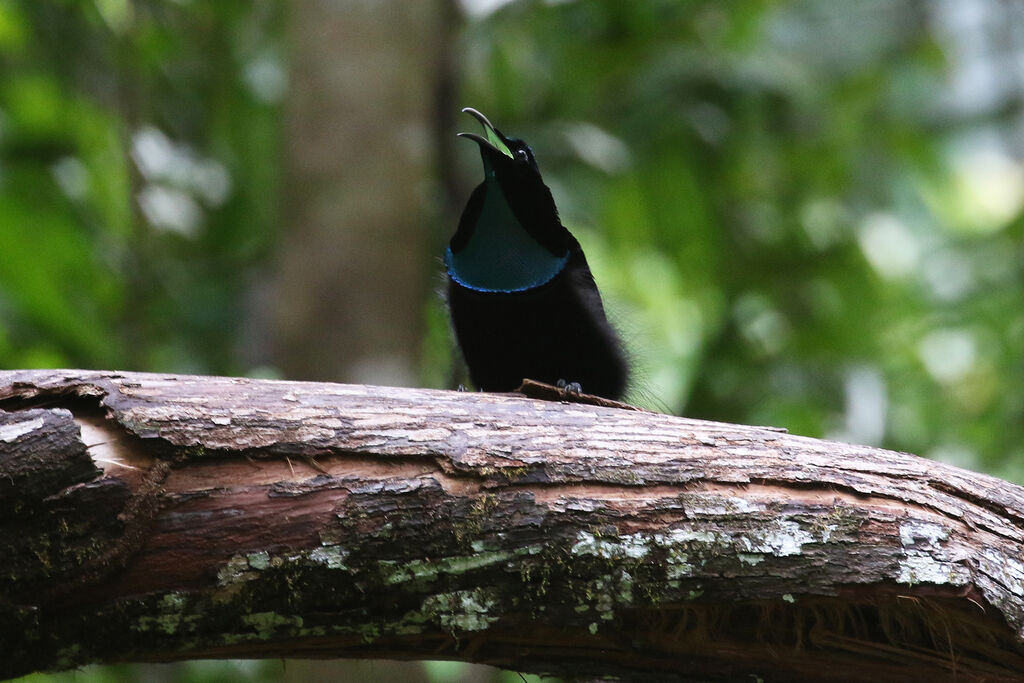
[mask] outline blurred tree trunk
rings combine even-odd
[[[431,291],[429,234],[432,212],[425,178],[432,177],[435,137],[431,128],[438,82],[445,81],[443,50],[450,13],[438,11],[444,1],[425,3],[304,2],[292,5],[289,33],[291,48],[291,84],[285,107],[285,233],[268,317],[273,341],[269,362],[291,378],[406,385],[414,383],[422,330],[422,304]]]

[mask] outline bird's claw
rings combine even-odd
[[[556,386],[568,395],[573,395],[577,396],[583,393],[583,390],[581,384],[577,382],[568,382],[564,379],[560,379],[556,382]]]

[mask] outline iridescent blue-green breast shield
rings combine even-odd
[[[486,183],[486,192],[474,230],[466,245],[457,252],[447,249],[445,255],[446,267],[451,278],[464,287],[483,292],[517,292],[540,286],[550,281],[565,267],[569,257],[568,251],[562,256],[556,256],[538,242],[522,227],[505,198],[498,182],[489,176]]]

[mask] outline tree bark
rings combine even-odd
[[[0,587],[0,676],[104,662],[233,657],[352,657],[457,659],[573,678],[592,676],[678,680],[1019,680],[1024,670],[1024,488],[907,454],[800,437],[773,429],[697,421],[651,413],[506,395],[226,378],[67,370],[0,372],[0,541],[5,575]]]

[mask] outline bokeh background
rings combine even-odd
[[[787,427],[792,432],[904,450],[1024,483],[1024,5],[1010,0],[748,0],[504,2],[500,0],[303,0],[0,0],[0,368],[74,367],[240,375],[449,388],[463,381],[440,297],[442,249],[480,172],[477,147],[454,136],[477,125],[459,109],[474,105],[503,130],[531,142],[566,223],[580,239],[637,368],[636,402],[695,417]],[[352,680],[519,681],[519,675],[446,664],[223,662],[151,667],[98,667],[59,678],[80,681]]]

